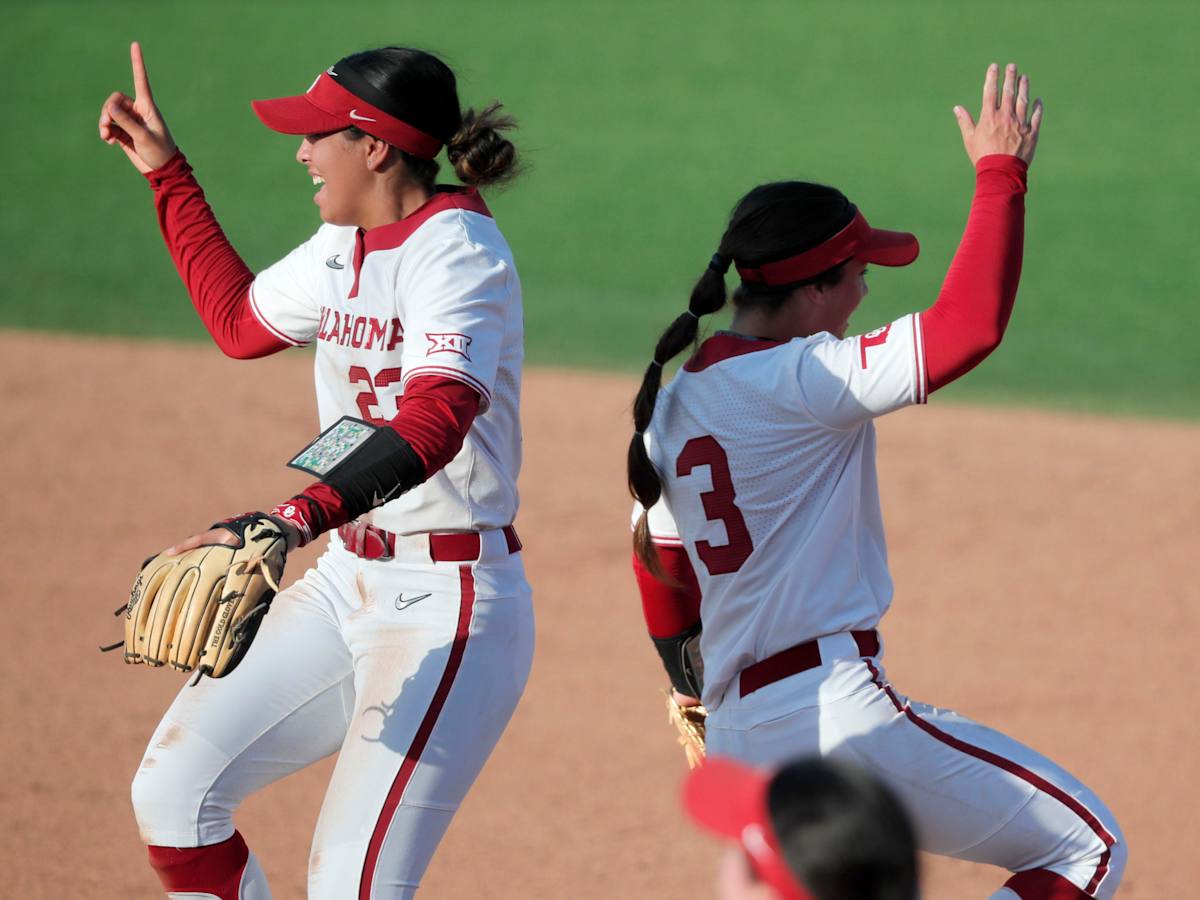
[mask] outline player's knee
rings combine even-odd
[[[1085,854],[1078,855],[1069,870],[1076,875],[1086,897],[1111,898],[1122,880],[1128,857],[1128,850],[1122,830],[1109,812],[1105,811],[1098,816],[1092,834],[1093,839]]]
[[[170,831],[178,832],[182,826],[177,794],[166,777],[164,770],[159,768],[156,760],[148,756],[142,762],[131,783],[131,801],[143,842],[150,845],[171,843],[160,836]]]
[[[1122,831],[1110,813],[1100,818],[1101,828],[1096,831],[1094,844],[1087,856],[1079,861],[1073,869],[1079,876],[1081,887],[1084,877],[1088,879],[1083,891],[1087,897],[1110,898],[1114,895],[1123,877],[1128,857],[1128,848]]]
[[[1076,837],[1061,842],[1061,855],[1044,867],[1016,872],[1005,884],[1004,889],[992,896],[998,898],[1013,896],[1026,900],[1049,900],[1053,898],[1077,897],[1081,900],[1106,900],[1114,896],[1122,880],[1128,857],[1128,848],[1122,831],[1110,814],[1106,812],[1089,823],[1091,827],[1076,833]]]
[[[157,757],[147,754],[133,779],[131,786],[131,799],[141,838],[146,845],[193,846],[201,841],[198,824],[203,798],[196,795],[195,781],[186,777],[185,773],[166,756]]]

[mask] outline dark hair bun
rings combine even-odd
[[[516,127],[515,119],[500,112],[502,104],[494,102],[480,112],[468,108],[463,115],[460,128],[447,143],[447,157],[459,179],[470,187],[483,187],[502,184],[515,178],[520,169],[516,147],[501,133]]]

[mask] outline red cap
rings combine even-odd
[[[905,266],[914,261],[919,254],[919,243],[912,233],[873,229],[856,209],[854,217],[846,227],[817,246],[787,258],[751,267],[737,264],[737,270],[743,282],[772,286],[790,284],[813,277],[851,258],[856,258],[868,263],[890,266]]]
[[[353,126],[419,158],[434,159],[444,142],[421,131],[360,97],[346,86],[346,82],[361,87],[361,79],[349,72],[338,72],[336,64],[320,75],[303,95],[252,101],[253,110],[268,128],[284,134],[316,134],[340,130]]]
[[[760,879],[774,889],[782,900],[813,900],[812,895],[800,886],[783,857],[770,818],[766,794],[774,773],[761,771],[724,758],[711,758],[691,772],[683,787],[684,806],[693,820],[706,829],[739,842]]]

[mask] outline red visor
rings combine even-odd
[[[434,159],[442,146],[441,141],[419,130],[360,98],[339,83],[331,68],[320,75],[304,95],[252,101],[254,111],[268,128],[286,134],[316,134],[339,130],[353,126],[419,158]]]
[[[800,886],[782,856],[771,824],[767,801],[767,789],[773,775],[723,758],[711,758],[690,773],[683,787],[683,802],[690,816],[701,826],[718,834],[739,841],[760,879],[774,889],[782,900],[813,900],[812,896]]]
[[[872,229],[862,214],[856,211],[854,219],[843,229],[818,246],[787,258],[753,267],[736,266],[742,282],[772,286],[790,284],[811,278],[851,258],[856,258],[865,262],[889,266],[905,266],[914,261],[919,254],[919,243],[912,233]]]

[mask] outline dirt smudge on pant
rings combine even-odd
[[[349,615],[348,619],[356,619],[370,614],[375,609],[375,603],[374,596],[366,584],[366,579],[364,573],[360,571],[356,576],[355,582],[358,593],[361,599],[361,603],[360,607]]]

